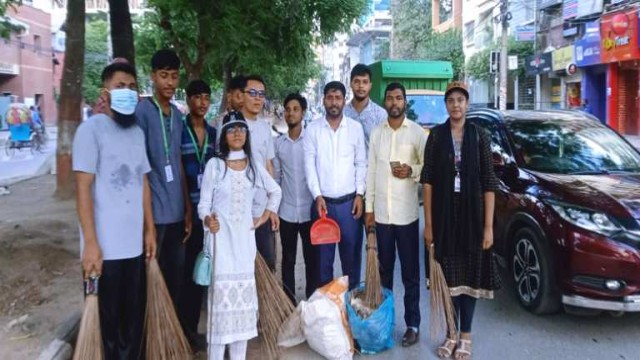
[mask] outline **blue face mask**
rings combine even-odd
[[[136,91],[126,88],[120,89],[114,89],[110,91],[111,99],[110,107],[114,111],[124,115],[130,115],[134,113],[136,106],[138,102],[138,94]]]

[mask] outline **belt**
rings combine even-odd
[[[324,197],[325,202],[331,204],[339,204],[344,203],[353,199],[356,197],[356,192],[355,192],[336,198],[334,198]]]

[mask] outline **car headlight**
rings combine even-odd
[[[566,221],[574,225],[590,231],[598,233],[605,236],[609,236],[623,230],[622,226],[619,225],[616,220],[604,213],[585,208],[564,203],[551,200],[545,201]]]

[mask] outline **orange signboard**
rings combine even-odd
[[[606,63],[630,60],[640,59],[640,52],[638,40],[638,8],[634,8],[608,14],[602,16],[600,34],[601,32],[601,55],[602,63]]]

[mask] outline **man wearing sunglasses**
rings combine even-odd
[[[259,75],[252,75],[245,77],[246,84],[243,91],[244,94],[242,112],[247,122],[250,134],[250,144],[253,157],[255,161],[262,164],[273,177],[274,172],[272,162],[275,156],[275,149],[270,126],[265,120],[258,118],[264,106],[266,90],[264,80]],[[275,249],[275,237],[273,232],[277,230],[277,226],[268,221],[256,229],[255,233],[257,249],[265,260],[271,270],[275,272],[275,264],[276,260]],[[260,189],[256,191],[252,212],[254,217],[260,217],[264,210],[267,203],[267,196],[264,190]]]

